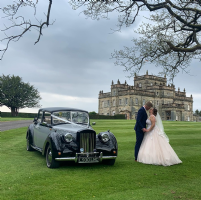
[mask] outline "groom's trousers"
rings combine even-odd
[[[135,152],[134,157],[135,155],[135,160],[137,160],[138,153],[142,142],[143,141],[144,133],[142,130],[135,130],[136,134],[136,141],[135,148]]]

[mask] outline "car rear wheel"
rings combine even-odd
[[[49,145],[46,152],[46,163],[48,168],[58,168],[59,167],[59,163],[57,160],[56,162],[52,155],[52,150],[50,145]]]
[[[31,147],[29,139],[29,136],[27,136],[27,149],[26,147],[27,151],[32,151],[35,150]]]
[[[114,165],[115,164],[115,160],[117,159],[106,159],[108,160],[103,160],[103,163],[107,165]]]

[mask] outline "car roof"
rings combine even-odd
[[[74,111],[87,112],[88,114],[88,111],[83,110],[74,108],[64,107],[50,107],[46,108],[40,108],[39,111],[55,112],[58,111]]]

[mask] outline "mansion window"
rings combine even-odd
[[[158,96],[159,94],[157,91],[156,95]]]
[[[125,103],[127,106],[128,102],[128,98],[125,99]]]
[[[104,108],[104,101],[102,101],[102,108]]]
[[[113,116],[115,115],[115,111],[112,112]]]
[[[136,104],[138,104],[138,98],[136,98],[135,101]]]
[[[119,105],[121,105],[121,99],[119,99]]]
[[[159,101],[157,101],[157,107],[159,105]]]
[[[190,110],[190,107],[188,103],[188,110]]]
[[[109,108],[110,104],[109,99],[107,102]]]
[[[114,89],[113,93],[114,97],[116,95],[116,91]]]
[[[113,106],[115,106],[115,100],[113,100]]]
[[[143,99],[143,105],[145,105],[145,99]]]
[[[143,84],[139,83],[139,87],[142,87],[142,85]]]

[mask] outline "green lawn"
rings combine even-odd
[[[6,118],[8,117],[3,118],[5,117],[0,117],[0,122],[10,121],[14,121],[25,120],[33,120],[33,118],[26,118],[14,117]]]
[[[63,163],[59,169],[47,169],[45,159],[40,153],[35,151],[31,152],[26,151],[26,127],[2,132],[0,134],[0,200],[60,200],[67,199],[71,200],[75,199],[86,200],[94,199],[103,200],[107,199],[116,200],[144,199],[147,200],[164,200],[179,199],[192,200],[201,199],[201,123],[189,122],[164,122],[165,130],[170,139],[170,143],[179,157],[184,163],[168,167],[148,165],[134,162],[134,155],[135,134],[133,128],[135,122],[130,120],[90,120],[97,122],[93,127],[97,132],[109,130],[114,133],[118,141],[119,151],[118,157],[114,166],[108,166],[100,164],[81,165],[69,164]]]

